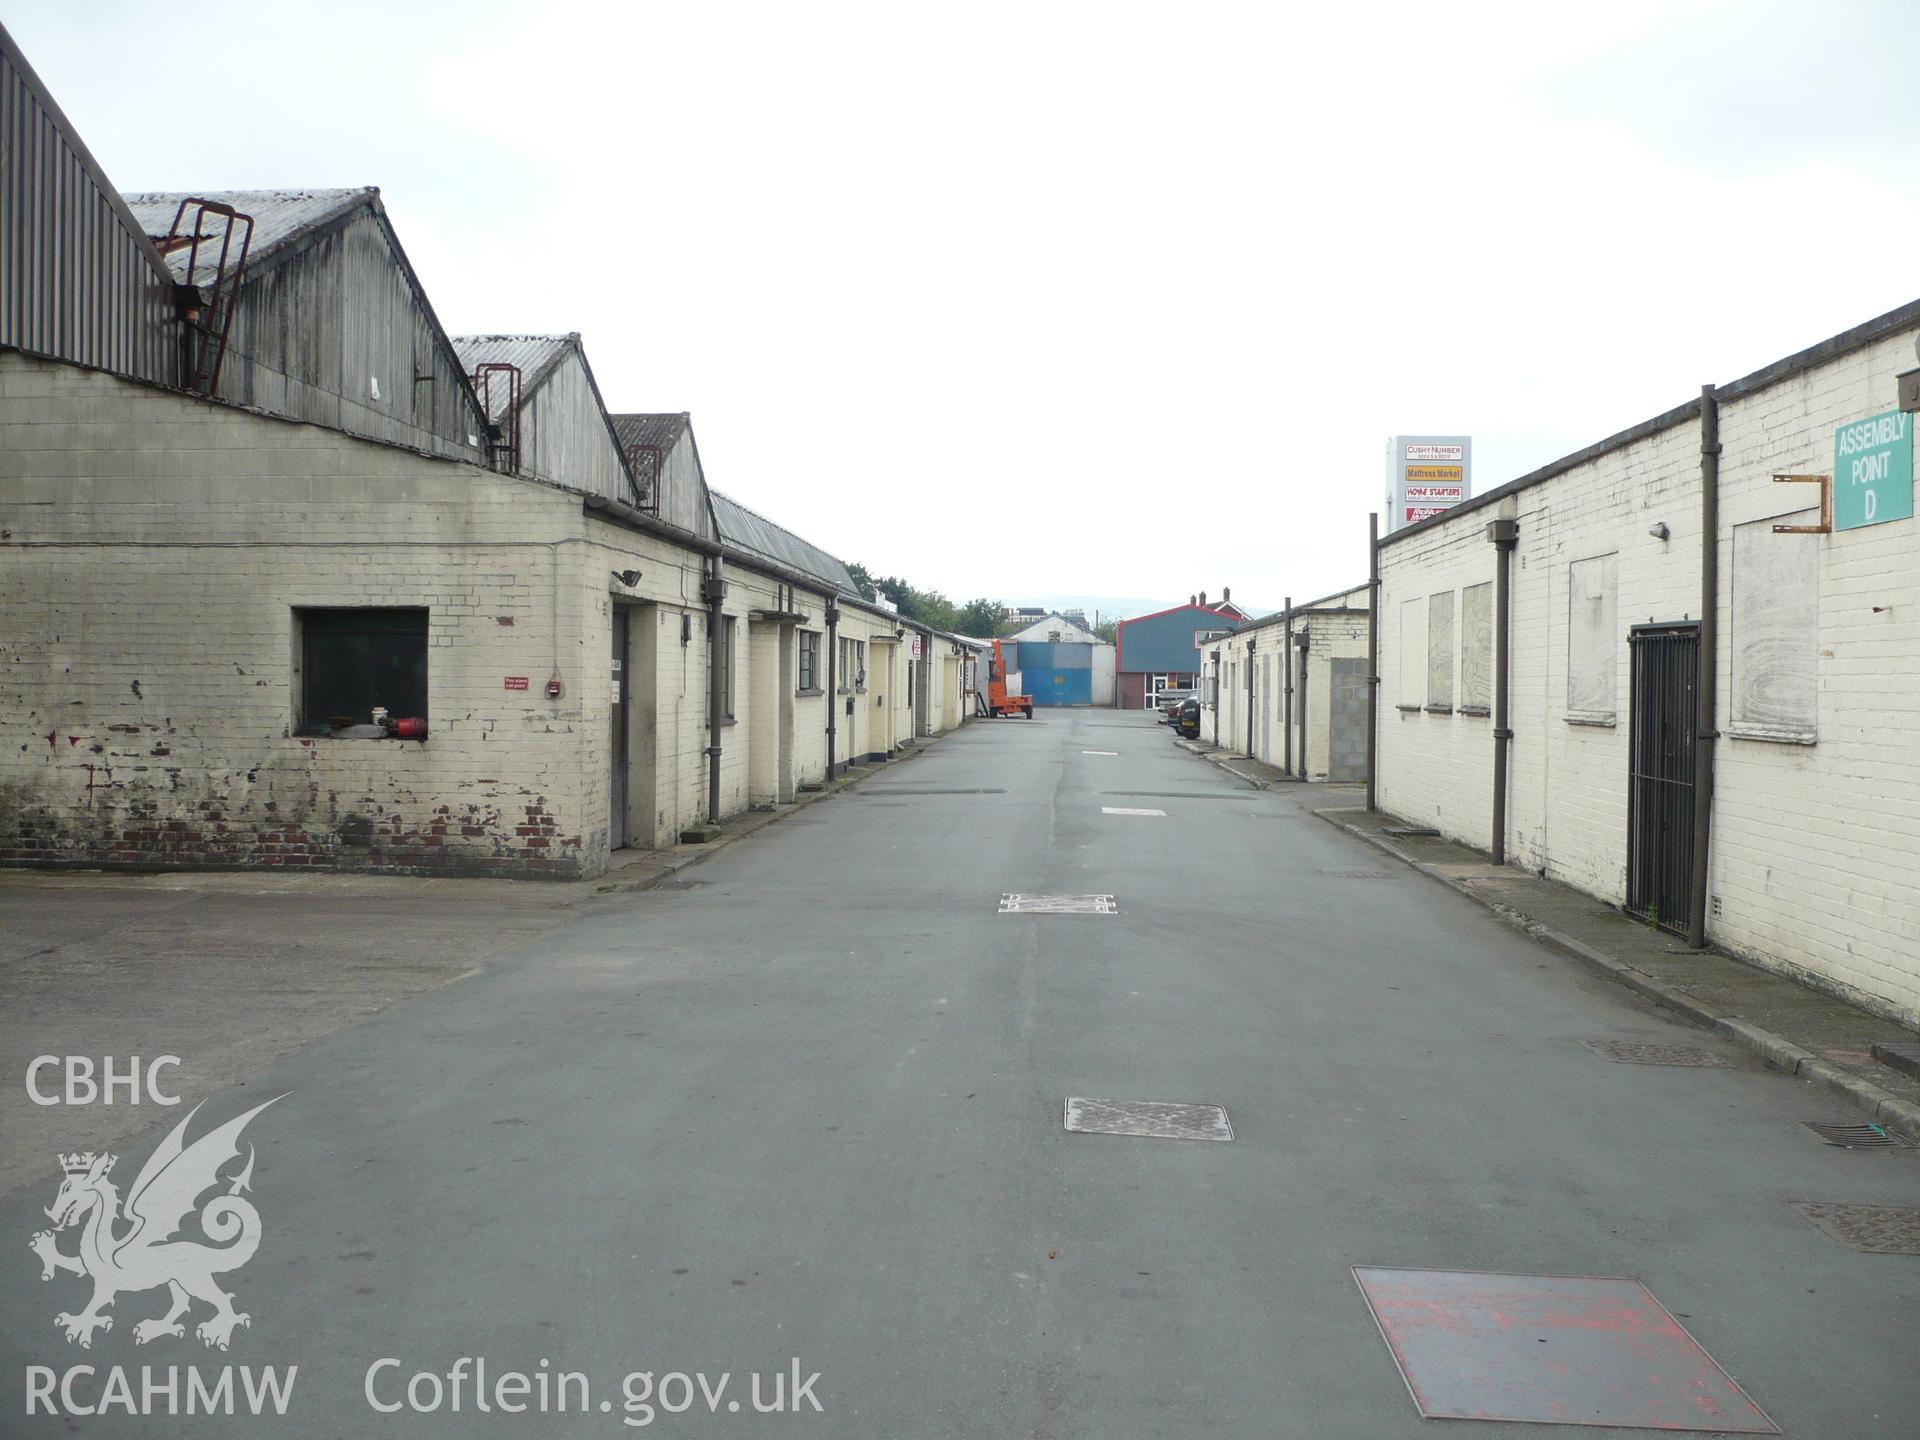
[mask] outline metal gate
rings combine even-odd
[[[1691,871],[1695,824],[1695,762],[1699,628],[1697,623],[1636,626],[1631,632],[1630,773],[1627,910],[1667,930],[1685,935],[1691,908]]]

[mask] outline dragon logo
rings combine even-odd
[[[113,1319],[102,1312],[121,1294],[167,1287],[171,1301],[165,1316],[141,1320],[132,1328],[136,1343],[185,1334],[181,1321],[195,1299],[212,1306],[214,1313],[195,1328],[204,1345],[227,1350],[234,1328],[251,1324],[214,1278],[244,1266],[257,1251],[261,1230],[257,1209],[240,1193],[249,1189],[255,1156],[249,1143],[245,1167],[226,1178],[218,1172],[240,1154],[239,1137],[249,1121],[284,1095],[259,1105],[187,1145],[184,1136],[199,1106],[185,1116],[153,1151],[131,1186],[123,1210],[119,1189],[109,1178],[118,1157],[108,1153],[61,1155],[65,1177],[47,1214],[55,1228],[36,1233],[28,1246],[41,1258],[43,1282],[64,1270],[93,1279],[94,1293],[81,1314],[59,1313],[54,1320],[69,1341],[91,1349],[94,1331],[111,1331]],[[224,1180],[229,1189],[198,1208],[198,1226],[212,1245],[178,1237],[201,1195]],[[56,1231],[81,1226],[78,1254],[68,1255],[57,1248]]]

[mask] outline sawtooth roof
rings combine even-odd
[[[754,511],[715,490],[709,489],[720,537],[725,545],[789,569],[817,578],[842,594],[857,594],[855,583],[843,562]]]
[[[451,337],[451,343],[466,374],[471,377],[481,363],[502,363],[516,366],[522,371],[521,396],[523,405],[538,386],[570,350],[578,346],[580,338],[577,333],[556,336],[499,334]],[[509,397],[508,386],[492,387],[489,422],[497,423],[504,417]]]
[[[376,186],[343,188],[228,191],[133,192],[120,197],[156,245],[164,245],[182,201],[190,197],[226,204],[254,220],[247,264],[250,270],[269,264],[353,209],[374,203],[380,194]],[[192,247],[183,245],[164,256],[177,281],[185,279]],[[204,244],[199,258],[203,276],[210,256]],[[208,237],[217,240],[221,230]]]

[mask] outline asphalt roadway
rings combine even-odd
[[[1920,1205],[1920,1156],[1828,1149],[1790,1122],[1853,1118],[1715,1036],[1689,1030],[1307,813],[1286,788],[1259,792],[1182,751],[1147,716],[1042,711],[1040,720],[977,723],[914,760],[729,847],[672,888],[619,897],[485,959],[471,974],[315,1039],[208,1095],[192,1134],[284,1093],[247,1131],[263,1238],[254,1259],[222,1280],[252,1319],[223,1354],[186,1337],[134,1344],[134,1322],[165,1309],[164,1291],[123,1295],[89,1351],[63,1340],[52,1316],[83,1307],[86,1286],[65,1272],[43,1285],[28,1245],[60,1176],[15,1190],[0,1208],[11,1259],[0,1295],[0,1434],[399,1436],[467,1435],[1278,1436],[1316,1440],[1569,1435],[1566,1426],[1422,1420],[1354,1280],[1355,1265],[1639,1279],[1787,1434],[1825,1439],[1920,1436],[1920,1258],[1856,1253],[1812,1227],[1791,1200]],[[76,1367],[72,1400],[93,1405],[114,1365],[139,1389],[172,1367],[299,1367],[286,1416],[27,1415],[31,1367]],[[1066,1133],[1066,1096],[1219,1103],[1232,1119],[1231,1143]],[[565,1370],[590,1377],[588,1411],[510,1414],[446,1401],[460,1357],[534,1377]],[[685,1413],[627,1405],[623,1376],[731,1375],[712,1415],[697,1388]],[[1578,1043],[1591,1038],[1698,1045],[1727,1060],[1720,1069],[1611,1064]],[[1002,893],[1115,895],[1117,915],[998,914]],[[800,1379],[817,1374],[796,1414],[754,1413],[747,1374]],[[179,1113],[120,1148],[123,1186]]]

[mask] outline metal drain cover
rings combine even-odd
[[[1615,1063],[1704,1068],[1726,1068],[1729,1062],[1714,1053],[1698,1047],[1674,1044],[1599,1040],[1584,1040],[1580,1043],[1603,1058]]]
[[[1912,1148],[1915,1143],[1879,1125],[1867,1122],[1853,1123],[1840,1123],[1799,1121],[1794,1123],[1828,1145],[1847,1148]]]
[[[998,914],[1090,914],[1113,915],[1118,913],[1116,897],[1110,894],[1046,895],[1006,893],[1001,895]]]
[[[1920,1255],[1920,1209],[1895,1207],[1802,1201],[1794,1203],[1794,1208],[1829,1237],[1853,1250],[1877,1254]]]
[[[1070,1132],[1194,1140],[1230,1141],[1235,1137],[1223,1106],[1202,1103],[1131,1101],[1069,1097],[1065,1101],[1065,1129]]]
[[[1404,838],[1436,837],[1440,834],[1436,828],[1416,825],[1383,826],[1383,834]]]
[[[1778,1429],[1645,1286],[1631,1279],[1354,1267],[1354,1276],[1422,1418],[1448,1418],[1749,1434],[1778,1434]]]

